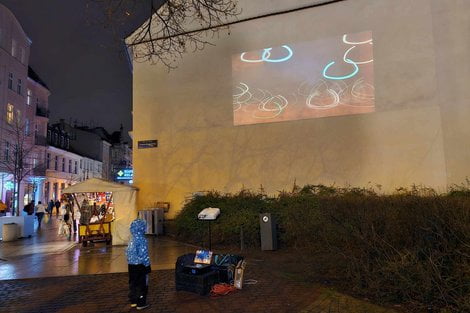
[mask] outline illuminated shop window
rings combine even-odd
[[[14,106],[12,104],[8,104],[7,107],[7,114],[6,119],[7,117],[7,121],[10,125],[13,122],[14,118]]]

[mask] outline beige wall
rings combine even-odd
[[[310,183],[363,186],[379,184],[387,191],[417,183],[444,190],[449,184],[462,182],[469,173],[470,149],[468,143],[470,128],[468,121],[470,110],[467,100],[470,95],[470,67],[467,61],[470,41],[469,1],[409,0],[353,0],[239,24],[232,27],[229,35],[222,35],[214,47],[207,47],[204,51],[185,55],[178,68],[168,73],[165,68],[144,63],[134,63],[134,183],[139,189],[138,208],[150,207],[157,201],[169,201],[172,207],[171,216],[179,210],[185,197],[196,191],[215,189],[223,191],[236,191],[243,187],[257,189],[261,185],[270,193],[291,188],[295,180],[300,185]],[[231,54],[289,43],[309,41],[368,30],[372,31],[374,40],[375,113],[233,127]],[[159,139],[159,147],[154,149],[137,149],[137,141]],[[245,10],[246,17],[259,14]],[[298,1],[301,6],[310,1]],[[280,2],[264,0],[267,4]]]

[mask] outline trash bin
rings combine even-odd
[[[156,208],[158,209],[147,209],[139,211],[138,214],[139,218],[144,219],[147,223],[147,225],[146,234],[157,235],[162,235],[163,233],[164,210],[160,208]]]
[[[5,223],[7,224],[3,224],[2,231],[2,238],[3,242],[12,241],[16,240],[18,237],[18,228],[16,223]]]

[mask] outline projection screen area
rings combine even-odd
[[[272,47],[268,47],[258,50],[239,53],[232,56],[232,69],[234,125],[243,125],[286,121],[333,116],[368,113],[375,112],[373,62],[373,39],[371,31],[365,31],[309,42],[293,43]]]

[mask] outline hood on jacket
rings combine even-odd
[[[133,236],[144,236],[146,229],[146,221],[142,219],[137,219],[133,221],[130,226],[130,231]]]

